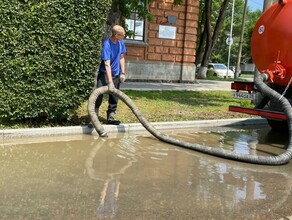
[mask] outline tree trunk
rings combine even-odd
[[[213,35],[212,40],[212,51],[215,46],[217,42],[217,40],[219,36],[221,28],[223,24],[227,9],[228,4],[230,0],[224,0],[224,1],[221,6],[218,18],[216,22],[216,24]]]
[[[208,57],[211,50],[212,45],[211,44],[211,19],[210,21],[211,15],[212,1],[210,0],[206,0],[205,3],[205,20],[204,31],[206,35],[206,40],[205,49],[201,65],[199,70],[198,77],[199,78],[203,79],[207,77],[207,73],[206,69],[207,65],[208,65],[208,61],[207,57]],[[203,68],[204,66],[205,68]]]
[[[200,11],[201,9],[202,11],[201,17],[199,23],[201,25],[198,29],[199,40],[199,44],[196,51],[196,56],[195,65],[198,66],[202,61],[204,52],[204,48],[206,41],[206,32],[204,24],[205,24],[205,10],[202,10],[202,7],[203,9],[202,3],[203,5],[203,1],[200,1]]]
[[[205,3],[205,11],[206,17],[205,22],[206,36],[206,45],[204,54],[200,69],[203,68],[205,69],[200,70],[199,69],[198,78],[206,78],[206,74],[205,67],[206,68],[209,62],[210,56],[214,47],[215,47],[216,43],[220,33],[220,30],[222,26],[226,12],[227,7],[229,2],[229,0],[224,0],[221,6],[218,18],[216,22],[216,23],[212,37],[211,36],[210,23],[211,23],[210,19],[211,13],[212,3],[211,5],[211,0],[206,0]]]
[[[205,27],[203,31],[201,34],[200,38],[200,42],[198,48],[196,52],[196,59],[195,64],[196,66],[200,64],[201,64],[203,58],[204,52],[204,48],[206,41],[206,32]]]

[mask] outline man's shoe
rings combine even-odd
[[[94,128],[94,127],[91,121],[90,121],[88,125],[88,128]]]
[[[115,113],[114,112],[110,112],[109,114],[108,112],[107,119],[107,124],[118,125],[121,123],[119,120],[115,120],[114,117]]]
[[[119,125],[121,122],[119,120],[109,119],[108,121],[107,119],[107,124],[115,125]]]

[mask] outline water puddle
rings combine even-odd
[[[292,180],[292,161],[286,165],[277,167],[254,165],[218,158],[160,142],[147,133],[138,133],[134,134],[112,134],[109,138],[103,139],[93,135],[84,135],[57,137],[35,138],[16,140],[4,140],[0,146],[0,176],[0,219],[158,219],[284,219],[292,216],[292,198],[291,194]],[[273,133],[268,129],[246,129],[214,128],[213,130],[203,131],[190,130],[184,131],[168,131],[168,134],[184,141],[227,149],[245,154],[271,155],[283,152],[288,143],[288,136]]]

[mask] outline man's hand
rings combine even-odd
[[[113,91],[115,88],[113,81],[112,83],[111,81],[108,85],[109,91]]]
[[[126,77],[125,73],[121,73],[120,76],[120,83],[124,83],[126,81]]]

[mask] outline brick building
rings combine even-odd
[[[183,0],[183,4],[176,6],[173,5],[173,0],[157,0],[149,4],[149,11],[154,16],[154,20],[150,22],[139,20],[134,13],[131,19],[127,19],[126,22],[134,34],[130,38],[126,39],[127,54],[126,59],[126,70],[129,80],[178,82],[191,82],[195,80],[195,64],[194,64],[196,52],[197,29],[199,9],[199,0]]]

